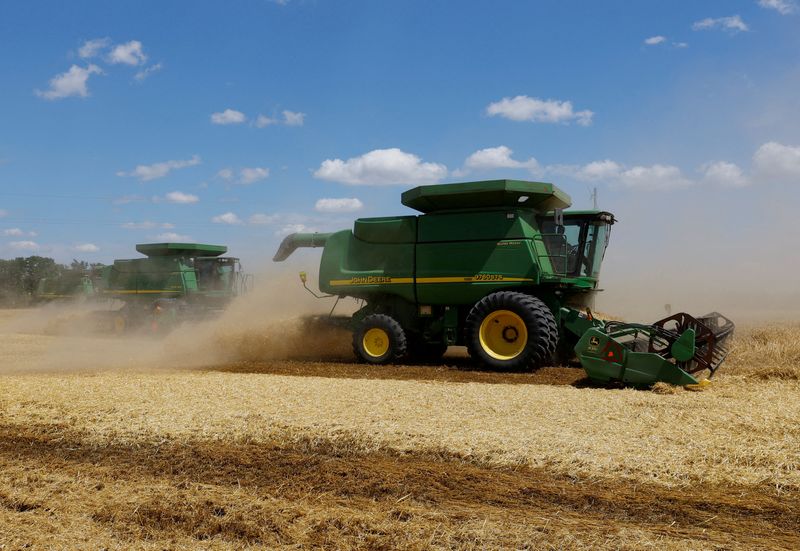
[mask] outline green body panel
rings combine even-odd
[[[597,288],[597,274],[569,277],[554,270],[552,251],[548,251],[545,240],[552,237],[542,236],[536,211],[515,208],[502,208],[479,211],[455,211],[408,217],[358,219],[354,225],[354,231],[344,230],[326,236],[319,274],[319,288],[327,293],[365,298],[394,294],[415,303],[437,305],[470,305],[486,295],[497,290],[527,288],[548,302],[545,296],[560,287],[561,299],[550,301],[555,314],[563,304],[582,305],[590,300],[585,294]],[[285,240],[280,249],[293,250],[304,243],[311,243],[314,234],[295,234]],[[582,213],[581,217],[598,215],[599,211]],[[571,215],[565,212],[565,219],[569,220]]]
[[[146,295],[152,298],[163,297],[174,297],[197,291],[197,283],[194,269],[183,263],[181,257],[157,257],[123,260],[116,260],[108,276],[105,293],[109,295],[124,296]]]
[[[349,229],[331,234],[328,238],[321,258],[319,277],[319,287],[323,292],[360,298],[367,298],[382,294],[392,294],[411,302],[415,302],[413,281],[414,269],[414,243],[372,243],[358,239]]]
[[[482,241],[460,241],[445,243],[420,243],[417,247],[417,263],[416,284],[418,301],[423,304],[449,304],[460,305],[473,304],[488,293],[502,289],[538,285],[540,268],[533,260],[532,244],[530,240],[486,240]]]
[[[398,244],[401,243],[415,243],[417,236],[417,216],[403,216],[401,217],[367,218],[355,220],[353,234],[358,239],[370,243]]]
[[[533,212],[509,208],[489,209],[479,211],[451,212],[428,214],[419,217],[419,235],[418,239],[419,243],[436,242],[447,242],[491,240],[532,238],[537,235],[536,224]]]

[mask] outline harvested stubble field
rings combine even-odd
[[[147,549],[251,548],[654,548],[659,549],[800,548],[800,326],[788,324],[740,329],[734,350],[713,386],[701,393],[661,387],[659,392],[596,388],[586,384],[579,369],[547,368],[532,374],[506,374],[474,370],[461,354],[453,354],[440,366],[370,367],[348,363],[348,337],[288,322],[242,332],[228,326],[181,332],[164,340],[65,336],[12,323],[0,337],[0,548],[134,548]],[[19,314],[3,312],[0,317],[11,323]]]

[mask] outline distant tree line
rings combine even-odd
[[[0,258],[0,307],[26,307],[36,302],[36,292],[39,281],[43,278],[59,278],[63,280],[79,282],[82,277],[88,273],[92,265],[85,261],[73,260],[70,265],[58,264],[51,258],[36,256],[29,256],[6,260]]]

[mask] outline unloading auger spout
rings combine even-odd
[[[273,258],[273,261],[280,262],[285,260],[298,248],[308,247],[313,248],[320,247],[324,247],[331,233],[292,233],[285,237]]]

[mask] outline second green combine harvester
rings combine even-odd
[[[104,269],[102,296],[123,302],[123,307],[112,311],[115,330],[120,332],[130,327],[149,326],[153,330],[159,331],[172,328],[181,321],[201,319],[219,313],[237,296],[246,290],[249,285],[249,277],[242,272],[238,258],[222,256],[228,251],[226,246],[190,243],[154,243],[136,245],[136,250],[146,256],[133,259],[116,260]]]
[[[697,318],[682,313],[651,325],[607,323],[592,318],[590,309],[598,285],[600,268],[615,219],[612,213],[597,210],[564,211],[571,203],[569,196],[552,184],[510,180],[420,186],[402,193],[402,204],[423,214],[419,215],[356,219],[353,229],[324,234],[291,234],[283,242],[273,260],[284,261],[297,247],[324,247],[319,270],[319,288],[327,294],[362,299],[364,304],[349,321],[355,353],[366,362],[382,364],[404,360],[431,360],[441,357],[449,345],[465,345],[472,357],[491,367],[511,370],[535,368],[577,355],[591,379],[646,385],[659,381],[685,385],[699,382],[693,374],[705,369],[713,373],[724,358],[734,324],[717,313]]]

